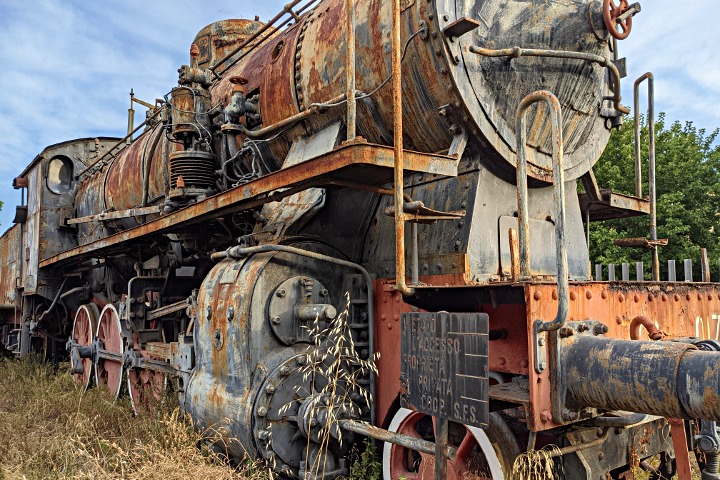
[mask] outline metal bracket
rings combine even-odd
[[[533,327],[534,357],[534,366],[536,373],[543,373],[547,368],[547,340],[545,331],[540,331],[538,327],[543,322],[540,320],[535,320]]]
[[[455,220],[465,217],[466,211],[464,210],[447,212],[431,209],[425,206],[423,202],[418,201],[404,203],[404,212],[406,215],[406,222],[413,223],[431,224],[441,220]],[[390,206],[385,209],[385,214],[394,218],[394,207]]]
[[[443,31],[444,35],[450,38],[456,38],[461,36],[479,27],[482,24],[478,21],[468,17],[463,17],[444,27]]]
[[[720,438],[718,435],[715,421],[706,420],[700,419],[700,430],[699,434],[694,436],[694,439],[699,449],[705,453],[720,453]]]

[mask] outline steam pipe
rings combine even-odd
[[[400,17],[401,9],[400,0],[393,0],[392,9],[392,76],[393,98],[393,112],[394,126],[393,130],[394,144],[394,211],[396,258],[395,266],[396,288],[403,296],[410,296],[414,294],[414,289],[406,286],[405,257],[405,217],[403,192],[404,184],[403,140],[402,135],[402,97],[401,58]]]
[[[253,139],[259,139],[275,133],[284,128],[289,127],[315,114],[323,113],[324,109],[333,107],[335,103],[343,101],[346,97],[344,93],[332,99],[325,103],[313,103],[305,110],[266,127],[256,130],[250,130],[242,124],[232,125],[237,128],[247,137]]]
[[[61,296],[62,291],[67,281],[68,277],[64,277],[64,278],[51,304],[40,316],[37,321],[38,324],[40,324],[47,314],[54,309],[58,302]]]
[[[356,135],[356,113],[355,82],[356,61],[355,44],[355,0],[346,0],[347,17],[346,20],[348,34],[347,35],[346,64],[346,83],[347,117],[346,126],[347,132],[347,141],[351,141],[355,139]]]
[[[653,321],[649,318],[645,316],[635,316],[630,323],[630,340],[638,340],[640,337],[640,327],[644,327],[647,332],[649,340],[660,340],[664,337],[664,333],[656,327]]]

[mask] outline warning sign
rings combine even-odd
[[[483,313],[443,313],[406,313],[402,315],[401,376],[406,393],[406,401],[419,411],[434,416],[447,418],[451,421],[484,428],[488,425],[489,415],[488,388],[488,315]]]

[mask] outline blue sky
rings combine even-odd
[[[77,137],[123,136],[127,123],[128,93],[132,87],[139,98],[151,101],[167,92],[177,83],[177,67],[187,62],[190,43],[199,29],[214,21],[225,18],[251,18],[256,15],[266,22],[288,1],[269,0],[262,2],[243,0],[200,1],[196,0],[167,1],[111,0],[100,1],[36,0],[32,1],[0,0],[0,91],[0,198],[5,204],[0,216],[0,233],[10,226],[20,195],[10,187],[12,179],[47,145]],[[620,54],[628,57],[628,74],[623,87],[624,104],[632,105],[632,80],[646,71],[653,71],[656,79],[656,111],[666,111],[668,120],[693,121],[696,126],[711,131],[720,125],[720,31],[716,26],[720,18],[720,0],[704,0],[680,3],[675,0],[641,0],[642,12],[636,16],[630,38],[620,43]],[[143,118],[140,110],[135,118]]]

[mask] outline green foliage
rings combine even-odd
[[[679,262],[687,258],[692,259],[695,270],[694,278],[699,278],[700,248],[707,248],[712,266],[716,265],[720,255],[720,240],[717,235],[720,230],[720,145],[713,145],[718,135],[717,129],[707,136],[705,129],[697,129],[690,121],[682,125],[677,121],[667,127],[664,114],[660,114],[656,124],[656,177],[658,238],[668,238],[668,247],[660,247],[661,272],[666,272],[667,260],[674,259]],[[590,231],[590,258],[595,263],[645,262],[646,278],[649,278],[651,255],[638,249],[625,249],[612,245],[612,239],[626,237],[647,237],[649,233],[649,216],[592,223]],[[599,185],[621,193],[634,194],[634,136],[632,119],[627,119],[622,127],[613,133],[606,149],[594,169]],[[648,131],[646,119],[642,118],[641,125],[643,196],[648,196]]]
[[[382,464],[378,459],[375,444],[373,440],[369,438],[365,438],[364,443],[364,449],[354,460],[350,469],[350,480],[380,480],[382,477]]]

